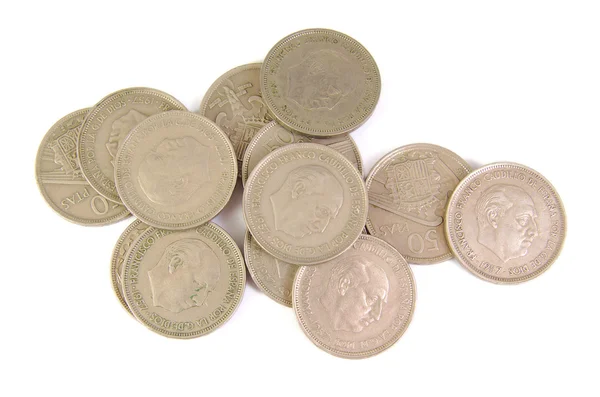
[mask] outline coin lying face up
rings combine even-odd
[[[447,208],[446,219],[446,232],[449,245],[460,263],[473,273],[482,279],[496,283],[517,283],[529,280],[541,274],[555,261],[563,245],[566,231],[566,218],[563,205],[553,186],[539,173],[523,165],[512,163],[494,163],[474,171],[461,181],[452,195]]]
[[[135,127],[122,144],[117,155],[115,176],[118,192],[126,207],[136,216],[149,225],[166,229],[179,230],[194,227],[206,223],[221,211],[230,198],[237,180],[237,163],[232,145],[225,134],[212,122],[201,116],[187,111],[170,111],[151,116]]]
[[[318,266],[302,267],[296,275],[293,292],[293,305],[299,322],[306,335],[320,348],[334,355],[347,358],[362,358],[374,355],[390,347],[401,337],[411,321],[415,303],[415,285],[410,267],[404,259],[392,246],[373,236],[362,235],[351,247],[339,257]]]
[[[150,227],[138,238],[129,252],[123,271],[123,290],[127,304],[136,318],[151,330],[164,336],[176,338],[192,338],[202,336],[214,330],[230,318],[241,301],[245,285],[245,269],[241,253],[234,241],[226,232],[212,222],[200,227],[183,231],[171,231]]]
[[[364,227],[367,209],[367,198],[365,186],[357,169],[340,153],[326,146],[312,143],[299,143],[277,149],[260,162],[252,172],[247,182],[243,200],[243,211],[248,229],[259,245],[269,253],[279,259],[292,264],[309,265],[324,262],[341,254],[359,237]]]

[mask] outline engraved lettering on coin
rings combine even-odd
[[[112,159],[111,162],[114,168],[114,160],[118,151],[118,149],[123,140],[131,130],[135,126],[148,117],[140,112],[133,109],[126,114],[113,122],[111,132],[108,141],[105,145]]]

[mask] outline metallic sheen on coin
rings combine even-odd
[[[410,323],[414,310],[416,296],[415,285],[411,269],[405,260],[392,246],[373,236],[363,235],[340,257],[317,266],[300,268],[296,275],[293,291],[293,306],[302,329],[314,344],[331,354],[345,358],[364,358],[377,354],[393,345],[402,335]]]
[[[539,173],[525,166],[514,163],[494,163],[473,171],[459,183],[451,197],[446,211],[446,234],[450,247],[461,264],[473,273],[484,280],[496,283],[519,283],[535,278],[548,269],[558,256],[564,243],[566,228],[566,217],[563,205],[554,187]]]
[[[260,128],[270,121],[271,117],[267,113],[267,108],[262,99],[259,84],[261,63],[254,63],[237,67],[227,72],[216,80],[206,93],[201,104],[199,113],[217,124],[229,138],[235,150],[239,168],[241,167],[244,154],[250,142]]]
[[[404,256],[409,263],[422,264],[437,263],[451,258],[452,254],[446,243],[444,235],[444,219],[446,204],[451,193],[456,186],[471,170],[469,165],[455,153],[439,146],[428,144],[412,144],[395,149],[378,161],[367,177],[366,184],[369,196],[369,211],[366,225],[369,233],[391,244]]]
[[[205,335],[220,326],[230,318],[241,301],[245,286],[245,268],[241,252],[233,240],[223,229],[211,222],[197,228],[180,231],[172,231],[154,228],[149,228],[136,240],[127,257],[123,273],[123,288],[126,301],[134,316],[152,331],[167,337],[186,339]]]
[[[261,70],[261,91],[271,114],[283,125],[297,132],[315,136],[334,136],[352,131],[365,122],[372,113],[380,96],[381,82],[378,68],[373,58],[361,44],[352,38],[342,33],[326,29],[310,29],[294,33],[284,38],[273,47],[266,57]]]
[[[349,135],[344,135],[327,138],[317,138],[299,134],[288,130],[281,126],[277,122],[273,121],[261,128],[250,143],[246,151],[243,161],[241,171],[242,182],[245,184],[248,177],[251,172],[258,163],[261,160],[271,152],[276,149],[283,146],[295,143],[310,142],[326,145],[342,154],[353,163],[362,175],[362,162],[359,150],[354,141]]]
[[[221,211],[230,198],[237,181],[237,163],[232,145],[227,137],[213,122],[197,114],[185,111],[170,111],[151,116],[136,126],[122,143],[117,155],[115,175],[118,192],[125,206],[136,216],[149,225],[165,229],[180,230],[195,227],[208,222]]]
[[[80,164],[76,148],[81,126],[90,109],[82,109],[69,114],[55,123],[45,135],[39,147],[35,168],[37,184],[43,197],[53,210],[66,219],[74,223],[82,225],[107,225],[128,217],[130,213],[125,207],[108,201],[94,190],[82,175]]]
[[[250,232],[263,249],[277,258],[289,263],[301,265],[312,265],[327,261],[343,253],[360,236],[365,224],[368,207],[366,189],[360,174],[351,162],[338,152],[324,145],[312,143],[297,143],[277,149],[262,160],[252,172],[244,190],[243,209],[245,221]]]
[[[114,173],[114,167],[116,155],[121,144],[132,128],[148,117],[158,113],[175,109],[186,110],[185,106],[171,96],[161,91],[149,88],[128,88],[111,94],[107,96],[91,109],[82,126],[77,148],[78,154],[81,160],[82,172],[87,181],[102,195],[113,202],[122,203],[115,186]]]
[[[256,242],[248,230],[246,233],[244,244],[244,253],[246,265],[252,278],[260,289],[269,297],[277,302],[292,308],[292,292],[294,277],[299,267],[280,260],[272,256],[262,249]]]

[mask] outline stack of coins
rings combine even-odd
[[[344,34],[323,28],[296,32],[277,42],[261,63],[236,67],[218,78],[206,93],[198,113],[189,112],[179,101],[164,92],[147,88],[130,88],[108,95],[91,108],[79,110],[58,121],[43,138],[36,162],[37,182],[44,197],[53,209],[68,220],[85,225],[105,225],[133,215],[138,218],[127,227],[118,240],[111,259],[111,276],[114,290],[123,307],[150,330],[165,336],[184,339],[203,336],[230,319],[243,297],[247,269],[258,287],[270,298],[294,309],[300,327],[315,345],[337,357],[366,358],[391,347],[405,332],[414,313],[416,288],[410,265],[436,264],[454,257],[474,275],[495,283],[519,283],[538,276],[556,260],[564,241],[566,226],[564,208],[553,186],[536,171],[515,163],[494,163],[473,171],[467,162],[451,151],[433,144],[412,144],[395,149],[378,161],[364,181],[359,148],[349,135],[371,116],[380,97],[381,79],[374,59],[358,41]],[[211,221],[229,201],[239,176],[244,187],[242,208],[247,229],[243,254],[228,233]]]

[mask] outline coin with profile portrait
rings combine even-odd
[[[324,145],[312,143],[296,143],[277,149],[262,160],[251,173],[245,187],[243,199],[243,214],[249,231],[263,249],[280,260],[297,265],[312,265],[327,261],[343,253],[360,236],[365,224],[368,201],[365,186],[361,175],[352,163],[340,153]]]
[[[123,270],[123,292],[127,305],[135,317],[148,328],[157,333],[168,337],[184,339],[202,336],[219,327],[231,317],[241,301],[245,286],[245,269],[242,254],[233,240],[222,228],[211,223],[194,228],[180,231],[172,231],[150,227],[137,238],[128,253]]]
[[[185,111],[170,111],[151,116],[136,126],[122,143],[116,158],[115,180],[118,192],[125,206],[138,218],[149,225],[165,229],[180,230],[195,227],[208,222],[221,211],[231,196],[237,180],[237,163],[232,145],[226,135],[211,121],[197,114]]]
[[[394,344],[403,334],[411,321],[414,310],[416,296],[415,285],[411,269],[405,259],[389,244],[373,236],[362,235],[352,246],[339,257],[316,266],[304,266],[299,269],[295,278],[293,290],[293,307],[302,329],[314,344],[331,354],[345,358],[363,358],[372,356],[385,350]]]
[[[548,269],[558,256],[564,243],[566,228],[566,216],[560,197],[550,182],[535,170],[519,164],[506,162],[487,165],[472,172],[459,183],[450,198],[446,212],[445,230],[449,246],[460,263],[479,278],[495,283],[520,283],[536,277]]]
[[[261,69],[261,86],[262,96],[270,112],[276,120],[289,129],[305,134],[319,137],[340,135],[356,129],[367,120],[372,113],[379,99],[381,87],[381,80],[378,68],[372,56],[359,42],[345,34],[330,29],[308,29],[291,34],[278,42],[266,56]]]

